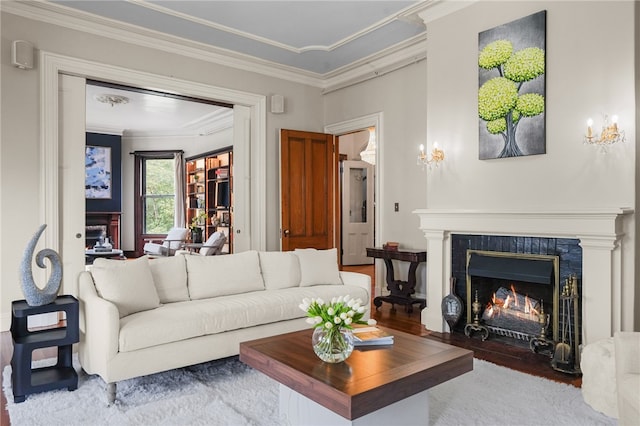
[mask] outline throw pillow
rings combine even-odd
[[[300,270],[301,276],[300,287],[327,284],[334,284],[338,285],[343,284],[339,272],[337,258],[337,248],[327,249],[328,250],[306,249],[295,249],[294,254],[298,257],[300,264]]]
[[[269,290],[281,289],[300,286],[300,267],[298,257],[291,252],[263,252],[259,252],[260,265],[266,289]]]
[[[227,255],[211,256],[186,256],[189,294],[192,300],[249,292],[253,291],[264,290],[264,284],[260,270],[259,258],[256,250]]]
[[[187,276],[185,256],[175,255],[177,256],[163,257],[149,260],[149,264],[155,286],[159,297],[160,303],[167,303],[185,301],[189,300],[189,295],[187,285]]]
[[[161,305],[149,265],[149,259],[145,256],[134,260],[112,260],[99,258],[94,261],[91,271],[98,294],[104,299],[114,303],[119,311],[120,318],[138,312],[153,309]]]

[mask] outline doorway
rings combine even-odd
[[[152,90],[86,79],[86,119],[87,145],[108,146],[111,165],[110,178],[114,184],[107,199],[96,199],[90,193],[86,200],[87,217],[110,212],[117,216],[117,222],[123,231],[121,236],[107,233],[115,247],[124,250],[127,257],[137,257],[142,254],[145,241],[152,239],[160,240],[168,233],[171,227],[188,227],[190,217],[184,217],[186,204],[184,158],[192,157],[226,148],[233,145],[233,105],[225,103],[180,95],[159,90]],[[237,193],[242,195],[242,187]]]
[[[375,178],[373,184],[374,197],[376,206],[384,205],[385,199],[385,195],[381,190],[380,182],[384,180],[384,146],[383,113],[381,112],[363,116],[342,122],[332,124],[325,126],[324,131],[331,134],[336,135],[339,139],[339,145],[342,145],[342,138],[346,135],[353,133],[366,131],[370,128],[374,128],[376,137],[375,165],[373,165],[373,171]],[[374,262],[373,266],[364,266],[367,268],[374,268],[374,271],[370,275],[374,277],[373,284],[373,295],[379,295],[382,291],[383,281],[379,278],[384,276],[383,264],[380,260],[379,262]],[[374,235],[373,242],[373,246],[379,246],[382,236],[384,236],[384,230],[381,219],[382,209],[374,208],[373,217]]]
[[[70,198],[83,201],[82,183],[70,194],[64,193],[68,188],[61,184],[59,158],[68,140],[58,133],[59,123],[66,118],[70,119],[63,127],[64,131],[77,121],[82,120],[82,126],[73,126],[74,132],[84,142],[84,90],[64,98],[65,102],[58,104],[58,93],[60,89],[59,76],[64,75],[81,76],[83,88],[85,78],[112,82],[137,87],[160,87],[183,95],[223,101],[234,105],[234,146],[235,176],[247,189],[243,198],[249,207],[245,212],[246,217],[236,216],[236,223],[243,223],[242,229],[236,229],[236,243],[241,240],[246,241],[247,249],[264,250],[266,246],[266,168],[266,105],[265,96],[222,88],[210,85],[152,74],[58,55],[41,51],[42,85],[42,109],[41,120],[42,136],[40,140],[42,180],[44,184],[39,196],[43,219],[50,227],[45,236],[44,245],[73,257],[77,250],[80,269],[70,268],[65,270],[65,276],[74,277],[84,268],[84,255],[81,249],[84,244],[84,209],[81,209],[81,218],[67,226],[63,226],[66,208],[63,204]],[[63,280],[63,292],[77,295],[77,283],[73,280]],[[63,247],[66,240],[81,240],[80,249],[68,251]],[[73,114],[74,106],[82,104],[78,114]],[[82,160],[81,156],[75,168],[81,171]]]
[[[366,248],[374,245],[375,228],[374,224],[375,196],[374,186],[375,178],[375,128],[372,128],[339,136],[340,164],[339,192],[341,200],[340,205],[340,242],[341,264],[348,266],[373,264],[373,258],[367,257]]]

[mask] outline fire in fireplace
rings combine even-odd
[[[501,337],[507,343],[520,346],[529,345],[532,339],[544,338],[549,326],[551,334],[550,339],[558,340],[559,269],[558,256],[484,251],[478,250],[467,250],[467,324],[476,324],[477,330],[487,331],[485,337],[489,335]]]
[[[543,307],[544,303],[543,299],[537,299],[531,298],[526,294],[522,294],[515,288],[515,284],[511,283],[510,288],[501,287],[492,295],[485,308],[482,317],[485,324],[489,327],[505,330],[523,333],[527,336],[535,335],[540,332],[540,316],[545,315]]]

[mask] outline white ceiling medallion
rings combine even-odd
[[[95,100],[101,103],[109,104],[112,106],[126,104],[129,102],[129,98],[125,96],[109,94],[103,94],[94,96]]]

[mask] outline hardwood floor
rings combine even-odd
[[[581,387],[581,378],[555,371],[551,368],[549,357],[539,354],[535,354],[527,349],[509,347],[505,350],[505,345],[490,341],[483,342],[477,338],[468,338],[460,333],[438,333],[427,330],[420,322],[420,312],[417,308],[410,315],[401,306],[392,312],[390,304],[384,303],[378,310],[372,304],[371,315],[381,325],[389,328],[432,339],[474,351],[474,357],[513,369],[552,380],[573,385],[577,387]],[[10,332],[1,332],[0,337],[1,350],[0,355],[0,367],[3,371],[5,367],[10,364],[13,348]],[[0,415],[0,426],[10,426],[10,421],[6,407],[6,399],[3,391],[1,392]],[[47,348],[34,351],[32,359],[37,360],[54,357],[57,353],[55,348]],[[374,277],[374,265],[342,267],[345,270],[364,273]]]

